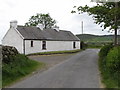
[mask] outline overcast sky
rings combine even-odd
[[[16,20],[18,21],[18,25],[23,25],[29,20],[30,16],[35,15],[37,14],[35,13],[49,13],[51,17],[57,21],[57,25],[59,26],[61,30],[68,30],[74,33],[75,34],[81,34],[81,21],[83,21],[84,25],[84,32],[85,34],[89,34],[104,35],[109,34],[111,33],[107,33],[107,29],[106,31],[102,31],[102,27],[101,29],[100,26],[96,25],[92,19],[92,17],[91,17],[86,14],[81,15],[75,14],[71,14],[72,9],[73,11],[73,6],[82,6],[86,5],[93,6],[97,3],[90,2],[90,0],[0,0],[0,42],[1,40],[9,28],[9,22],[12,20]]]

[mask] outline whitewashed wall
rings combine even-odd
[[[25,40],[25,54],[36,53],[41,52],[56,51],[71,50],[80,49],[80,41],[76,41],[75,40],[76,44],[76,48],[73,48],[73,43],[74,41],[50,41],[46,41],[46,50],[42,50],[42,41],[38,40],[32,40],[33,42],[33,47],[31,47],[31,40]],[[5,45],[10,46],[14,46],[19,52],[20,53],[24,54],[22,53],[24,53],[23,48],[24,47],[23,44],[23,40],[19,33],[14,29],[12,28],[13,29],[9,29],[2,41],[2,44]]]
[[[80,44],[78,46],[78,41],[76,44],[76,48],[73,48],[73,41],[47,41],[47,50],[51,51],[55,51],[68,50],[81,49],[79,48]]]
[[[76,49],[80,49],[80,41],[76,41]]]
[[[13,46],[21,53],[23,53],[23,40],[19,34],[18,34],[16,30],[12,28],[11,30],[10,28],[4,37],[2,41],[2,45]]]
[[[76,44],[76,48],[73,48],[73,43],[74,41],[50,41],[46,41],[46,50],[42,50],[42,41],[38,40],[33,40],[33,47],[31,47],[31,40],[25,40],[25,54],[27,54],[41,52],[56,51],[71,50],[80,49],[80,41],[76,41],[75,40]]]
[[[34,53],[41,52],[42,48],[42,42],[38,40],[32,40],[33,42],[33,47],[31,47],[31,40],[25,40],[25,54],[26,54]]]

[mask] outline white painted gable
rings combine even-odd
[[[3,46],[4,45],[17,47],[15,48],[21,53],[23,53],[23,37],[18,33],[20,32],[17,32],[14,28],[10,28],[4,37],[2,41]]]

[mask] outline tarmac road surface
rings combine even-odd
[[[60,63],[55,65],[47,70],[43,72],[34,74],[34,75],[26,79],[15,84],[8,88],[98,88],[100,87],[99,80],[98,62],[98,55],[99,49],[87,49],[87,50],[74,54],[73,56],[64,61]]]

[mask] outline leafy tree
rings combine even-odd
[[[50,28],[56,24],[56,21],[51,18],[49,14],[50,13],[46,14],[37,13],[37,15],[33,16],[31,16],[31,17],[27,23],[25,23],[25,26],[37,26],[39,24],[43,24],[44,26],[44,28]]]
[[[105,28],[103,29],[109,28],[109,32],[110,30],[115,31],[115,38],[114,43],[116,46],[117,42],[117,34],[118,26],[120,26],[120,2],[114,2],[116,3],[112,2],[100,2],[102,3],[97,3],[96,6],[91,7],[87,6],[87,5],[83,7],[81,6],[77,7],[75,6],[73,7],[77,10],[74,10],[70,13],[76,13],[78,12],[80,14],[87,12],[89,14],[87,15],[92,15],[93,19],[94,20],[96,24],[100,24],[102,28],[103,27]]]

